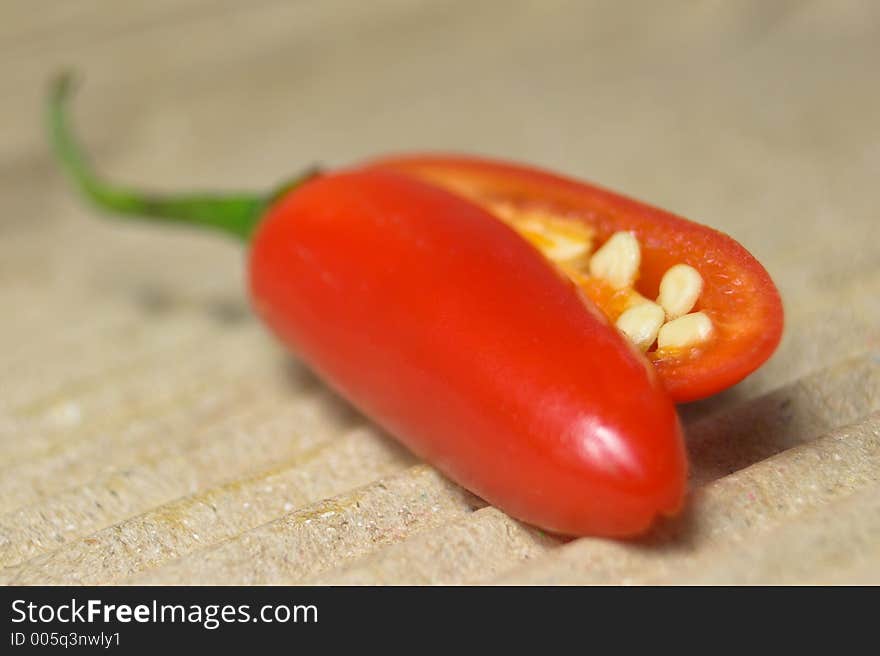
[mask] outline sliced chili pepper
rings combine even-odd
[[[610,194],[532,170],[474,159],[418,158],[388,160],[332,174],[300,176],[276,193],[170,197],[142,194],[111,186],[95,177],[69,133],[63,108],[70,81],[63,78],[52,90],[49,125],[58,155],[83,193],[100,207],[118,213],[217,228],[250,241],[250,290],[255,309],[276,334],[346,398],[417,453],[463,485],[514,516],[560,534],[626,536],[644,531],[658,514],[674,514],[683,502],[687,467],[680,425],[665,385],[682,399],[708,393],[740,377],[773,349],[781,323],[777,296],[763,269],[734,242],[710,230]],[[667,319],[657,339],[662,347],[652,351],[644,317],[659,312]],[[776,337],[754,340],[750,313],[767,319],[764,328]],[[662,278],[667,267],[685,263],[680,276]],[[659,304],[650,303],[662,280],[667,288]],[[744,358],[743,335],[752,340],[752,356]],[[644,253],[636,286],[631,285],[642,249]],[[740,287],[757,293],[752,302]]]
[[[591,228],[594,242],[600,244],[619,231],[632,231],[641,247],[641,264],[634,288],[642,299],[657,299],[662,277],[674,266],[684,264],[697,270],[704,285],[693,310],[708,316],[713,330],[708,338],[685,348],[652,348],[647,354],[674,400],[680,402],[704,398],[737,383],[763,363],[779,345],[783,324],[783,312],[779,294],[766,270],[742,246],[725,234],[603,189],[532,168],[472,157],[415,156],[381,160],[370,166],[401,172],[446,189],[509,219],[518,215],[529,223],[560,221],[580,223]],[[618,289],[575,268],[568,270],[573,280],[615,322],[632,301],[631,288]]]

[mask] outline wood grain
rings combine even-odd
[[[752,583],[877,582],[880,578],[880,301],[880,232],[875,191],[880,167],[879,5],[871,2],[587,3],[570,0],[500,1],[252,2],[194,0],[142,3],[54,2],[38,13],[24,0],[9,0],[0,11],[0,69],[5,91],[0,113],[0,476],[0,583]],[[783,292],[787,323],[782,346],[767,366],[730,391],[682,409],[692,464],[690,511],[635,544],[588,539],[563,542],[505,516],[420,464],[280,349],[249,314],[241,248],[215,236],[102,220],[76,200],[47,153],[40,117],[46,84],[54,71],[74,67],[84,79],[75,116],[100,168],[120,180],[161,189],[267,188],[314,161],[332,166],[387,152],[420,149],[463,150],[542,164],[649,201],[729,233],[762,259]]]

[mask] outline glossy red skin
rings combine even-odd
[[[783,327],[783,310],[779,293],[767,272],[749,252],[729,236],[707,227],[595,186],[529,167],[486,159],[459,156],[419,155],[379,160],[368,165],[398,172],[445,188],[477,202],[488,199],[541,204],[575,220],[586,222],[595,228],[600,242],[619,230],[634,231],[642,247],[641,277],[636,286],[647,298],[655,298],[662,274],[675,263],[690,264],[702,274],[705,285],[696,309],[706,312],[713,321],[716,335],[712,342],[695,352],[660,357],[650,354],[654,366],[674,401],[683,402],[697,400],[719,392],[740,381],[767,360],[779,344]]]
[[[628,343],[578,290],[515,232],[475,204],[439,188],[392,171],[360,170],[318,177],[275,203],[258,229],[250,254],[250,285],[255,308],[277,335],[343,396],[415,452],[452,479],[513,516],[553,532],[571,535],[633,536],[647,529],[657,515],[678,511],[685,495],[687,465],[681,430],[673,404],[647,360]]]

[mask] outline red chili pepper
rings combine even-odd
[[[713,231],[608,193],[532,170],[475,159],[421,158],[388,160],[287,185],[279,195],[259,196],[160,198],[118,190],[94,178],[67,131],[63,111],[67,82],[57,84],[50,108],[55,148],[83,191],[101,207],[118,212],[214,226],[251,239],[250,288],[255,309],[276,334],[345,397],[418,454],[464,486],[515,517],[563,534],[625,536],[643,532],[657,515],[677,512],[684,498],[687,466],[680,426],[664,383],[679,399],[703,395],[736,381],[770,355],[782,325],[778,295],[761,267],[737,243]],[[679,305],[706,315],[666,329],[648,359],[613,325],[630,305],[670,320]],[[689,263],[701,274],[704,287],[697,301],[679,301],[694,290],[675,281],[675,302],[649,303],[636,292],[652,299],[669,264]],[[645,252],[635,289],[621,275],[632,277],[640,243]],[[650,350],[649,340],[636,330],[634,339]],[[600,252],[583,256],[592,246],[607,242]],[[619,245],[608,237],[622,229]],[[764,335],[753,323],[764,319]]]

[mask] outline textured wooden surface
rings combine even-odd
[[[592,3],[571,1],[222,2],[163,0],[147,3],[51,2],[38,12],[25,0],[6,0],[0,9],[0,199],[0,582],[365,583],[880,582],[880,217],[876,203],[880,157],[880,4],[869,2]],[[621,190],[728,232],[759,256],[779,284],[787,309],[786,334],[777,356],[743,384],[713,399],[682,408],[694,470],[690,511],[636,544],[587,539],[564,543],[508,518],[416,461],[278,348],[247,311],[241,248],[214,236],[103,221],[75,200],[51,162],[40,130],[40,104],[49,74],[73,66],[87,75],[75,116],[103,171],[160,189],[267,187],[312,161],[334,165],[389,151],[429,148],[473,151],[543,164]]]

